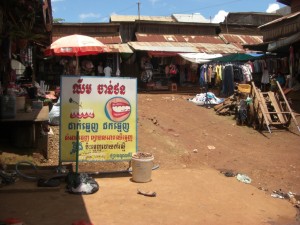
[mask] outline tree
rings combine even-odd
[[[61,23],[65,21],[65,19],[59,18],[54,18],[53,21],[53,23]]]

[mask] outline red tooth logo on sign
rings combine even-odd
[[[116,97],[111,99],[106,103],[105,112],[108,118],[113,121],[116,122],[120,122],[125,120],[130,116],[131,110],[131,106],[129,102],[125,99],[120,97]]]

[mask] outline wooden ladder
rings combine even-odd
[[[283,92],[279,83],[277,81],[278,91],[276,93],[271,91],[267,92],[262,92],[256,88],[254,82],[252,82],[252,92],[251,90],[253,101],[254,109],[259,121],[260,130],[263,126],[264,123],[266,125],[269,132],[271,133],[270,125],[271,126],[281,125],[287,127],[289,125],[292,118],[300,133],[299,125]]]

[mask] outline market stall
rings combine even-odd
[[[48,130],[49,107],[41,105],[37,106],[29,111],[21,110],[16,110],[15,115],[10,117],[2,118],[0,119],[1,127],[0,129],[2,134],[6,136],[11,144],[15,147],[22,148],[31,148],[35,149],[42,154],[46,158],[48,158]]]
[[[35,1],[1,1],[0,8],[0,25],[1,23],[0,36],[1,57],[0,64],[0,121],[1,143],[9,144],[19,148],[23,153],[25,149],[35,148],[44,153],[47,148],[47,141],[40,141],[47,136],[47,128],[44,124],[48,122],[48,114],[49,110],[48,106],[44,106],[45,93],[41,94],[40,89],[37,84],[41,80],[38,73],[38,61],[41,60],[39,54],[43,48],[49,44],[51,37],[52,17],[47,17],[51,12],[50,1]]]

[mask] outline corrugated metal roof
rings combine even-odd
[[[137,41],[142,42],[178,42],[197,43],[205,43],[224,44],[224,41],[218,36],[208,36],[202,35],[204,36],[186,35],[170,35],[164,34],[166,35],[152,34],[148,34],[136,33],[136,35]]]
[[[139,16],[141,17],[134,15],[111,15],[110,20],[112,22],[135,22],[136,20],[151,21],[168,22],[175,22],[175,21],[172,17],[168,16]]]
[[[95,38],[99,41],[103,43],[104,44],[118,44],[122,43],[122,40],[120,36],[96,36],[98,37],[93,37]]]
[[[116,35],[114,36],[94,36],[92,37],[103,43],[104,44],[118,44],[122,43],[122,40],[120,36]],[[52,42],[53,42],[62,37],[64,36],[53,36],[52,38]]]
[[[125,44],[106,44],[110,49],[112,53],[133,53],[133,51],[130,47],[129,45],[124,43]]]
[[[243,45],[253,45],[263,43],[263,36],[244,35],[228,34],[220,34],[220,37],[227,43],[233,44],[239,48],[243,49]]]
[[[136,50],[141,51],[150,51],[167,52],[188,53],[199,53],[218,54],[235,53],[239,52],[243,52],[243,50],[233,45],[229,44],[218,44],[198,43],[176,42],[128,42],[129,45]]]
[[[232,43],[249,44],[258,44],[263,42],[263,36],[245,35],[227,34],[220,34],[219,36],[227,43]]]
[[[174,14],[172,15],[178,23],[179,22],[197,23],[210,23],[210,20],[209,20],[204,17],[199,13],[196,13],[192,14]]]
[[[262,25],[257,28],[264,28],[270,25],[273,25],[282,21],[291,19],[300,15],[300,11],[297,12],[293,13],[292,13],[285,16],[279,18],[268,23]]]
[[[174,42],[175,43],[169,42],[128,42],[128,44],[136,50],[143,51],[151,51],[170,52],[199,52],[197,48],[192,45],[193,44],[188,43]]]
[[[221,54],[238,53],[244,52],[243,48],[240,48],[232,44],[218,44],[200,43],[193,43],[194,46],[198,48],[199,52],[211,54]]]

